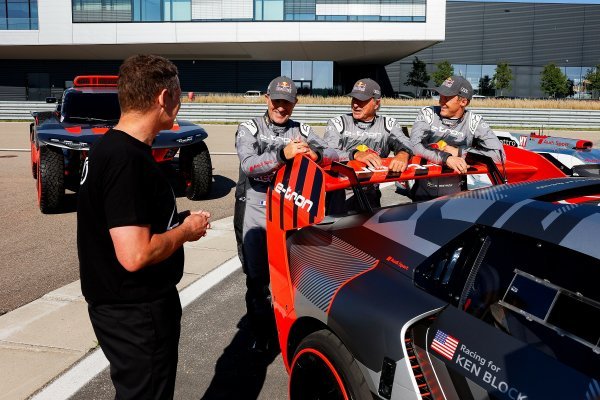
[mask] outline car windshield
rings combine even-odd
[[[120,116],[120,108],[117,93],[86,93],[75,91],[66,94],[63,102],[61,112],[65,121],[78,123],[85,122],[93,123],[102,122],[108,122],[117,121]]]

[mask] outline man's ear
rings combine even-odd
[[[381,99],[375,99],[375,110],[379,110],[381,102]]]
[[[462,97],[459,96],[459,97],[461,101],[460,103],[462,107],[467,107],[469,105],[470,101],[469,99]]]
[[[165,107],[166,103],[166,96],[170,95],[169,94],[167,89],[165,88],[166,89],[162,89],[158,96],[157,101],[158,99],[158,103],[161,107]]]

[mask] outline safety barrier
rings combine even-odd
[[[472,110],[481,114],[488,123],[493,126],[512,127],[577,128],[600,129],[600,111],[596,110],[535,109],[482,108],[477,109]],[[183,103],[179,114],[179,118],[200,122],[220,122],[235,123],[243,121],[264,113],[266,108],[265,104]],[[32,120],[31,111],[49,111],[55,109],[56,105],[43,102],[0,102],[0,120],[8,120],[19,121]],[[305,105],[299,104],[294,111],[294,119],[308,123],[326,123],[328,119],[350,111],[349,105],[340,106],[314,105]],[[404,106],[383,106],[380,113],[396,118],[404,125],[412,125],[420,107]]]

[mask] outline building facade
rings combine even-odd
[[[268,81],[282,70],[281,60],[308,61],[324,61],[336,64],[335,71],[329,67],[331,85],[344,92],[355,80],[365,75],[386,77],[384,66],[444,39],[445,0],[44,0],[0,0],[5,6],[6,24],[0,30],[0,94],[21,93],[30,100],[35,93],[61,88],[77,74],[116,72],[116,67],[124,58],[137,53],[161,54],[176,62],[182,71],[182,86],[185,91],[208,92],[241,92],[266,88]],[[299,84],[311,86],[321,78],[317,64],[311,67],[312,76]],[[15,13],[11,4],[17,1],[35,12]],[[30,18],[29,26],[16,24],[18,18]]]
[[[511,88],[503,90],[503,95],[534,98],[546,96],[540,90],[540,73],[546,64],[555,63],[575,85],[573,89],[583,97],[587,95],[584,78],[588,70],[600,64],[600,4],[564,4],[532,2],[448,1],[446,13],[446,40],[385,67],[394,90],[400,92],[415,92],[415,88],[404,84],[415,56],[426,63],[430,75],[435,69],[435,64],[447,60],[453,65],[455,73],[466,77],[476,89],[482,77],[493,77],[498,62],[506,62],[510,65],[514,79]]]
[[[538,80],[544,65],[553,62],[560,67],[582,95],[586,92],[584,75],[600,61],[600,4],[563,4],[525,1],[385,0],[0,0],[0,99],[39,99],[61,91],[75,75],[115,73],[124,57],[138,53],[162,54],[179,66],[183,91],[243,93],[248,90],[263,90],[271,78],[281,73],[290,76],[303,91],[321,94],[346,92],[355,80],[367,76],[378,80],[387,96],[399,92],[415,92],[415,88],[405,84],[415,56],[426,63],[429,73],[433,72],[437,63],[446,60],[453,64],[455,73],[465,76],[477,89],[482,79],[491,78],[498,62],[509,62],[514,77],[511,88],[503,91],[504,96],[543,97]]]

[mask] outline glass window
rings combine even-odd
[[[466,65],[466,74],[465,78],[471,83],[472,87],[476,89],[479,85],[479,81],[481,77],[481,65],[476,64]]]
[[[163,4],[162,3],[163,11],[163,16],[162,20],[165,21],[171,21],[172,19],[172,4],[171,0],[162,0]]]
[[[465,77],[466,75],[467,69],[467,65],[465,64],[452,64],[454,70],[454,74],[457,75]]]
[[[191,0],[172,0],[172,21],[191,21]]]
[[[312,68],[313,72],[312,73],[313,89],[333,89],[333,62],[329,61],[314,61]]]
[[[142,20],[141,13],[141,1],[143,0],[133,0],[132,4],[133,8],[133,21],[140,21]]]
[[[304,81],[307,80],[312,80],[312,61],[292,61],[292,77],[291,75],[292,80]]]
[[[6,9],[6,4],[4,1],[0,1],[0,30],[6,30],[7,28]]]
[[[29,29],[29,4],[28,0],[7,0],[7,13],[8,21],[7,28],[10,30],[25,30]]]
[[[292,63],[291,61],[281,61],[281,75],[284,76],[291,77],[292,71],[291,73]]]
[[[73,22],[120,22],[131,21],[131,13],[132,5],[131,0],[78,0],[72,2],[73,8]]]
[[[143,21],[162,21],[162,13],[161,11],[162,5],[160,0],[142,0],[141,19]]]
[[[255,3],[254,19],[257,20],[263,20],[263,0],[256,0]]]
[[[284,12],[284,0],[264,0],[264,5],[263,12],[264,20],[279,20],[277,21],[283,20]]]

